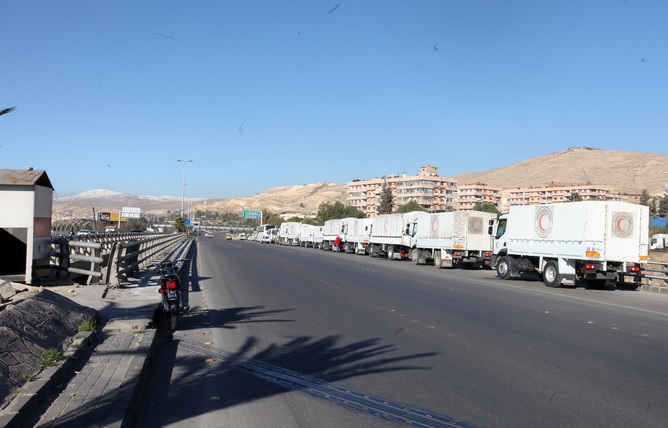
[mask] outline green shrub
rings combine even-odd
[[[50,367],[55,365],[59,361],[63,358],[62,353],[55,349],[52,348],[43,350],[41,354],[42,356],[38,361],[39,364],[45,367]]]
[[[80,332],[89,331],[94,331],[96,325],[94,320],[86,320],[81,323],[78,327],[78,331]]]

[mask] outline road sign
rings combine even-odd
[[[121,217],[136,218],[140,218],[141,216],[141,210],[140,208],[128,207],[122,207],[121,213]]]
[[[261,218],[261,211],[259,210],[242,210],[242,218],[259,219]]]
[[[188,227],[191,226],[191,220],[190,218],[186,218],[184,222],[184,226]]]

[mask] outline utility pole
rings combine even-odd
[[[183,162],[183,175],[182,196],[182,202],[180,215],[182,219],[183,217],[184,208],[185,188],[185,177],[186,163],[191,162],[193,161],[191,160],[180,160],[180,159],[176,161],[179,162]]]

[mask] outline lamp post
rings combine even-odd
[[[188,197],[187,212],[188,218],[191,218],[191,187],[195,185],[193,184],[187,183],[189,184],[184,184],[187,185],[189,188]]]
[[[193,161],[191,160],[180,160],[180,159],[176,161],[179,162],[183,162],[183,176],[182,195],[181,216],[182,219],[183,217],[184,206],[185,188],[185,175],[186,163],[191,162]]]

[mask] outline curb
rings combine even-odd
[[[132,365],[128,369],[126,376],[137,380],[131,394],[128,406],[122,421],[121,427],[130,427],[133,420],[140,401],[145,386],[148,380],[148,372],[151,365],[151,358],[156,349],[158,336],[157,329],[149,329],[144,332],[144,337],[135,354]]]
[[[88,349],[90,345],[97,337],[97,331],[90,331],[86,332],[78,332],[77,335],[85,336],[80,339],[73,339],[72,344],[77,344],[81,347],[74,349],[69,349],[63,353],[63,359],[53,366],[44,368],[37,375],[35,380],[27,382],[5,408],[0,415],[0,426],[10,427],[18,426],[24,416],[30,414],[33,409],[44,397],[50,388],[59,381],[72,365],[74,360],[81,357]]]
[[[655,293],[664,294],[668,294],[668,287],[664,286],[650,285],[642,285],[640,289],[640,291]]]
[[[21,388],[21,392],[5,407],[0,415],[0,427],[14,428],[21,427],[25,417],[30,416],[36,406],[40,404],[51,388],[68,372],[75,360],[82,357],[106,326],[98,326],[95,331],[76,333],[84,337],[73,340],[72,344],[79,344],[79,348],[69,349],[63,354],[64,358],[54,366],[45,368],[39,373],[34,381],[28,382]],[[148,380],[148,374],[151,363],[152,356],[157,347],[158,330],[147,328],[137,349],[133,354],[131,363],[125,375],[128,381],[122,384],[119,389],[128,389],[130,394],[120,425],[112,423],[113,426],[130,427],[141,399],[141,395]]]

